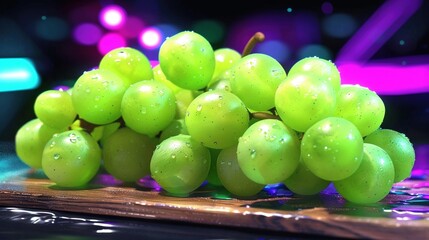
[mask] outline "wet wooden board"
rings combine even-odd
[[[62,189],[55,186],[49,179],[29,170],[20,170],[3,179],[0,185],[0,205],[6,206],[25,207],[73,212],[158,220],[167,220],[230,227],[250,228],[276,232],[306,234],[335,237],[385,239],[402,239],[411,236],[416,239],[429,238],[429,208],[427,203],[429,191],[429,184],[426,179],[406,181],[394,187],[399,194],[391,194],[379,203],[365,206],[349,204],[337,194],[330,192],[311,197],[299,197],[282,193],[283,189],[279,189],[277,193],[273,195],[264,194],[254,198],[244,199],[216,197],[219,189],[207,187],[202,187],[189,196],[183,197],[168,196],[163,191],[156,191],[145,183],[133,185],[126,185],[113,181],[105,174],[100,174],[89,187],[81,189]],[[420,204],[410,201],[420,197]],[[418,189],[412,188],[419,185]]]

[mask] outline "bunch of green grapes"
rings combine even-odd
[[[122,182],[135,182],[144,177],[151,176],[166,193],[176,196],[186,196],[206,183],[224,188],[237,198],[257,195],[266,185],[282,183],[295,194],[304,195],[318,194],[332,183],[340,195],[350,202],[365,204],[379,201],[387,195],[394,184],[410,176],[415,157],[413,145],[403,133],[381,127],[386,110],[380,95],[363,86],[342,84],[340,74],[335,64],[329,60],[316,57],[307,57],[296,62],[288,71],[275,59],[267,54],[251,52],[253,45],[265,39],[262,33],[255,34],[241,54],[232,48],[213,49],[207,39],[194,31],[183,31],[165,39],[159,50],[159,64],[152,67],[144,54],[136,49],[128,47],[115,49],[103,56],[98,68],[83,72],[68,92],[53,90],[42,92],[34,102],[35,118],[23,125],[16,134],[16,153],[29,167],[42,169],[53,182],[62,187],[82,187],[89,183],[101,168]]]

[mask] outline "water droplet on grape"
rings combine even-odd
[[[162,90],[160,90],[159,93],[160,96],[163,96],[164,95],[164,91]]]
[[[176,158],[176,155],[175,154],[171,154],[171,158],[174,159]]]
[[[147,112],[147,111],[146,107],[142,107],[140,111],[141,114],[146,114]]]
[[[196,109],[199,113],[202,109],[202,106],[203,105],[199,104]]]
[[[270,135],[266,134],[265,136],[265,140],[269,141],[270,142],[274,141],[276,138],[276,136],[272,135]]]
[[[227,162],[227,165],[230,166],[233,164],[231,162]]]
[[[86,93],[90,93],[91,91],[88,87],[85,91]]]
[[[77,137],[76,134],[72,133],[70,133],[69,136],[69,140],[71,143],[75,143],[77,141]]]
[[[256,150],[255,149],[251,149],[250,154],[251,158],[255,158],[256,156]]]
[[[54,159],[57,160],[61,158],[60,154],[59,153],[55,153],[53,156]]]

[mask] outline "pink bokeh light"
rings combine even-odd
[[[127,16],[125,9],[118,5],[110,5],[105,7],[100,11],[99,18],[101,25],[110,30],[115,30],[119,29],[125,24]]]
[[[123,26],[119,31],[121,34],[122,35],[127,38],[134,38],[138,37],[144,26],[145,25],[143,21],[139,18],[135,16],[128,16]]]
[[[104,35],[103,35],[98,43],[98,49],[101,54],[104,55],[110,51],[114,49],[119,47],[123,47],[127,46],[127,44],[126,40],[122,35],[115,33],[108,33]]]
[[[161,31],[156,28],[150,27],[152,28],[147,28],[142,31],[139,37],[139,42],[141,45],[142,46],[147,49],[154,49],[158,48],[161,44],[162,35]]]

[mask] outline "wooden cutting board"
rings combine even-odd
[[[249,228],[276,232],[336,237],[383,239],[407,239],[411,236],[415,239],[429,239],[429,180],[423,175],[417,179],[403,181],[392,189],[392,193],[379,203],[368,205],[357,205],[348,203],[330,187],[319,195],[308,197],[294,195],[281,185],[266,188],[257,196],[246,199],[235,198],[222,189],[205,185],[186,197],[170,196],[157,188],[155,183],[150,179],[144,179],[138,183],[126,185],[114,179],[108,174],[100,173],[89,186],[81,189],[63,189],[58,187],[38,171],[23,168],[2,174],[0,186],[0,205],[96,214],[134,218],[149,219],[160,221],[164,220],[230,227]]]

